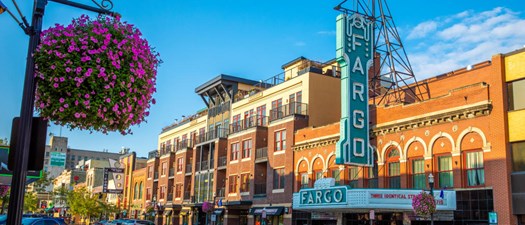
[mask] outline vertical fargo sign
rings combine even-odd
[[[368,96],[368,85],[369,69],[372,65],[373,61],[374,31],[373,22],[366,19],[363,14],[355,13],[352,15],[342,14],[337,17],[336,30],[336,59],[341,69],[341,104],[340,138],[336,146],[336,163],[363,166],[373,166],[373,150],[369,143],[369,119]]]

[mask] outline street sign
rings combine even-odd
[[[123,185],[124,169],[125,168],[121,168],[121,164],[117,161],[112,159],[109,159],[110,168],[104,168],[103,187],[103,193],[118,194],[122,194],[124,189]],[[113,183],[113,187],[109,187],[110,175],[110,173]]]
[[[9,147],[7,146],[0,146],[0,176],[12,177],[12,171],[8,169],[8,163]],[[28,178],[40,178],[41,176],[41,171],[28,171]]]
[[[368,84],[369,70],[373,64],[374,46],[374,29],[373,22],[368,19],[363,15],[355,12],[353,15],[342,14],[337,17],[336,28],[336,57],[341,69],[341,102],[340,138],[336,146],[336,164],[342,164],[364,166],[373,166],[373,149],[369,143],[369,108]]]
[[[53,166],[65,167],[66,161],[66,153],[58,152],[50,152],[50,165]]]
[[[498,224],[498,217],[496,212],[490,212],[488,213],[489,217],[489,224]]]

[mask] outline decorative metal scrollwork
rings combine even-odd
[[[111,0],[91,0],[92,2],[102,9],[109,10],[111,10],[113,8],[113,4]],[[101,2],[98,2],[99,1]]]

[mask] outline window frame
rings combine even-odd
[[[278,168],[274,169],[273,174],[273,189],[284,189],[286,180],[285,177],[285,169],[284,167],[282,168]]]
[[[275,152],[280,151],[282,151],[286,149],[286,129],[282,129],[274,132],[274,150]]]
[[[479,149],[478,150],[466,151],[463,152],[464,158],[463,156],[464,161],[464,165],[463,176],[465,177],[464,182],[465,187],[484,187],[486,183],[485,174],[485,166],[483,150]],[[478,170],[482,170],[483,176],[483,183],[482,183],[475,185],[470,185],[469,182],[469,171],[476,171]],[[472,168],[468,168],[469,166],[468,158],[470,154],[481,154],[481,167]]]
[[[241,177],[240,184],[240,192],[250,192],[250,173],[242,173],[240,179]]]
[[[252,143],[253,145],[252,139],[242,140],[242,156],[241,154],[242,159],[250,158],[251,157],[252,147],[253,149]]]
[[[454,188],[454,169],[452,163],[453,165],[453,158],[451,154],[443,154],[439,155],[436,155],[435,158],[435,164],[437,167],[437,175],[435,181],[438,181],[434,184],[436,188],[445,188],[445,186],[442,185],[442,181],[441,177],[442,173],[449,173],[451,174],[450,178],[451,176],[452,185],[450,186],[446,186],[447,189],[448,188]],[[450,169],[448,170],[441,170],[441,166],[440,161],[441,158],[450,158]]]
[[[421,189],[425,189],[426,187],[426,175],[424,167],[425,165],[425,159],[421,157],[415,157],[417,158],[412,158],[408,160],[410,168],[409,173],[409,180],[410,188]],[[422,172],[415,173],[415,163],[416,161],[423,164]],[[415,179],[420,179],[421,175],[422,175],[423,181],[423,187],[416,187],[415,182],[416,184]]]
[[[229,194],[233,194],[238,192],[237,175],[230,175],[228,179],[229,187],[228,192]]]
[[[235,142],[230,145],[231,147],[230,157],[230,161],[235,161],[239,159],[240,143],[241,142]]]

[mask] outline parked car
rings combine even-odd
[[[118,220],[114,220],[106,224],[111,225],[123,225],[125,221],[124,219],[116,219]]]
[[[144,220],[128,219],[121,225],[154,225],[154,223],[150,221]]]
[[[102,220],[97,222],[96,222],[92,225],[110,225],[111,223],[111,221],[107,220]]]
[[[22,219],[22,225],[68,225],[62,220],[64,219],[45,217],[35,217],[29,218],[27,217]]]
[[[7,217],[7,215],[0,215],[0,225],[6,225]]]

